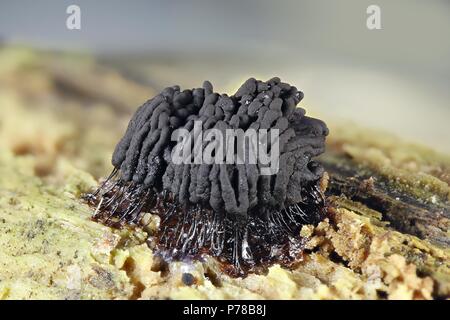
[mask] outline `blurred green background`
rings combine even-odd
[[[0,40],[2,44],[20,44],[52,51],[74,51],[94,54],[104,63],[117,68],[125,75],[155,89],[176,83],[186,87],[199,86],[204,78],[212,81],[218,91],[232,92],[241,81],[250,76],[265,79],[277,76],[303,90],[306,98],[300,103],[310,113],[331,121],[343,119],[371,127],[384,129],[412,141],[423,143],[441,151],[450,152],[448,121],[450,117],[450,18],[450,2],[443,0],[424,1],[420,0],[344,0],[268,1],[264,0],[236,1],[113,1],[1,0],[0,5]],[[81,9],[81,30],[67,30],[66,25],[66,7],[76,3]],[[380,5],[382,30],[368,30],[366,26],[367,7],[372,4]]]

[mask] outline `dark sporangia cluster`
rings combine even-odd
[[[250,271],[261,271],[274,262],[289,266],[301,257],[304,240],[298,235],[303,224],[318,223],[324,216],[324,202],[320,182],[324,169],[311,159],[323,152],[328,129],[322,121],[305,116],[305,110],[295,107],[303,97],[303,93],[276,77],[264,83],[251,78],[245,82],[233,96],[215,93],[210,82],[205,82],[202,88],[181,91],[178,86],[169,87],[140,107],[131,120],[124,136],[116,147],[112,159],[114,169],[111,175],[94,193],[87,196],[88,202],[97,206],[95,218],[109,225],[120,225],[124,223],[140,223],[143,211],[157,214],[161,218],[159,230],[154,239],[156,249],[163,257],[175,259],[197,258],[207,254],[217,257],[227,272],[240,277]],[[193,162],[177,164],[172,161],[172,153],[177,141],[170,140],[174,130],[184,128],[194,138],[194,123],[200,122],[203,130],[217,129],[223,132],[228,129],[241,129],[245,132],[250,129],[279,129],[279,171],[272,175],[261,175],[261,163],[228,164],[224,163],[207,164]],[[209,143],[203,143],[202,148],[206,148]],[[193,150],[192,157],[199,151]]]

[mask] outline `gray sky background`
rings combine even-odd
[[[330,118],[345,118],[391,131],[411,139],[418,140],[438,148],[450,151],[448,120],[450,116],[450,0],[344,0],[268,1],[264,0],[192,1],[128,1],[2,0],[0,4],[0,38],[7,42],[24,43],[44,48],[80,50],[104,54],[133,54],[158,59],[163,56],[173,58],[165,64],[186,74],[181,84],[193,86],[205,77],[219,84],[222,90],[230,88],[236,81],[252,75],[263,78],[278,75],[305,91],[304,106]],[[82,31],[70,31],[65,28],[66,8],[71,4],[80,5],[82,13]],[[382,30],[370,31],[366,28],[366,7],[371,4],[380,5],[382,12]],[[161,81],[170,84],[179,81],[169,77],[167,72],[160,72]]]

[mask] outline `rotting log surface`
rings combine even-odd
[[[0,244],[0,298],[105,299],[163,299],[167,298],[238,299],[264,298],[271,299],[415,299],[446,298],[450,297],[449,202],[450,158],[423,147],[410,145],[386,134],[337,123],[332,125],[326,154],[321,160],[330,175],[328,187],[329,217],[315,227],[303,227],[301,235],[309,238],[308,253],[295,269],[289,270],[275,266],[265,275],[252,275],[244,279],[232,279],[221,274],[211,260],[189,264],[174,262],[165,264],[156,258],[142,239],[158,226],[152,219],[147,230],[113,230],[90,221],[90,209],[79,200],[80,194],[96,186],[96,180],[111,171],[110,156],[116,142],[123,132],[133,107],[126,105],[129,100],[118,97],[117,82],[123,92],[146,92],[140,85],[127,79],[105,66],[97,67],[97,62],[76,59],[77,70],[66,69],[80,79],[92,79],[105,85],[100,90],[64,79],[55,70],[60,62],[70,67],[71,56],[50,55],[21,48],[2,48],[0,55],[0,74]],[[182,280],[186,271],[193,276],[195,285],[187,285]]]
[[[329,155],[323,159],[326,170],[330,177],[330,179],[326,195],[344,196],[352,201],[360,203],[382,214],[382,220],[389,222],[390,227],[400,232],[409,234],[442,246],[450,246],[450,239],[448,235],[448,231],[450,226],[450,207],[448,203],[435,204],[430,202],[426,202],[413,197],[409,194],[398,190],[391,186],[387,180],[375,171],[353,161],[344,155],[338,156]]]

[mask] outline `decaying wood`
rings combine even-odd
[[[161,268],[144,241],[146,230],[119,232],[90,221],[90,209],[79,200],[79,195],[98,184],[91,176],[100,177],[110,171],[110,155],[131,113],[142,101],[153,96],[150,89],[118,75],[112,70],[106,70],[94,61],[80,63],[75,71],[64,55],[39,53],[21,48],[6,54],[0,50],[0,64],[9,66],[0,73],[0,206],[0,298],[24,298],[80,299],[143,298],[280,299],[413,299],[448,298],[450,294],[450,207],[449,200],[450,162],[448,158],[423,148],[415,148],[378,134],[362,135],[363,130],[343,125],[332,125],[327,152],[321,159],[329,175],[327,195],[330,211],[330,216],[316,227],[306,226],[301,233],[310,239],[310,251],[295,270],[273,267],[268,274],[235,280],[220,274],[209,261],[187,265],[176,262]],[[196,286],[186,287],[180,280],[187,267],[197,280]],[[47,171],[38,170],[41,159],[49,159]],[[81,287],[74,286],[75,279],[81,283]],[[395,159],[400,148],[403,156]],[[157,220],[149,224],[156,229]],[[138,234],[142,239],[131,241]],[[29,264],[31,258],[37,263]]]
[[[349,199],[363,204],[369,208],[381,213],[382,219],[389,222],[389,226],[398,231],[416,236],[442,246],[450,246],[450,240],[447,232],[450,228],[450,207],[447,203],[435,204],[419,200],[404,192],[397,190],[390,185],[388,181],[376,172],[353,161],[344,155],[336,156],[329,154],[323,161],[330,176],[330,180],[327,192],[330,195],[344,196]]]

